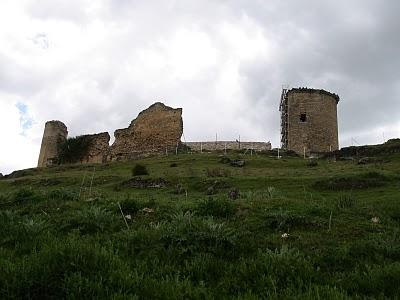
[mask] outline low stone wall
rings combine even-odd
[[[189,147],[195,151],[214,151],[223,150],[221,151],[228,150],[244,150],[249,149],[247,150],[262,151],[271,150],[271,142],[248,142],[228,141],[215,141],[213,142],[186,142],[185,145]]]

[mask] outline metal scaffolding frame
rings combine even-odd
[[[288,148],[288,129],[289,131],[288,124],[288,94],[287,96],[289,88],[283,87],[282,90],[280,105],[279,110],[281,113],[281,148],[287,150]]]

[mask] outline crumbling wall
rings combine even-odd
[[[86,155],[84,156],[83,163],[103,163],[107,162],[109,155],[109,146],[110,136],[108,132],[105,132],[97,134],[87,135],[83,136],[89,140],[89,144]]]
[[[186,142],[185,145],[189,147],[195,151],[213,151],[234,150],[238,150],[242,149],[244,150],[249,149],[247,150],[262,151],[271,150],[271,142],[248,142],[228,141],[215,141],[213,142]]]
[[[68,134],[67,128],[64,123],[54,120],[46,122],[43,136],[41,146],[38,162],[38,167],[45,167],[53,165],[58,164],[58,160],[60,148],[61,144],[66,141]]]
[[[174,109],[159,102],[157,102],[139,114],[137,118],[133,120],[128,128],[116,130],[114,134],[115,140],[110,150],[112,160],[119,160],[132,158],[139,154],[148,153],[162,153],[175,151],[180,142],[183,131],[182,108]]]

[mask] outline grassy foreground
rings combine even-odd
[[[315,163],[292,157],[280,159],[263,155],[229,154],[230,159],[246,159],[245,167],[235,167],[217,154],[185,154],[104,165],[59,166],[54,168],[26,170],[14,178],[0,179],[0,298],[57,299],[99,298],[106,299],[281,299],[400,299],[400,154],[388,156],[359,165],[352,161],[319,160]],[[146,167],[149,175],[133,176],[132,169],[138,162]]]

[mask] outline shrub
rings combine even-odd
[[[147,166],[145,166],[141,164],[136,164],[132,169],[132,176],[136,176],[149,175],[149,173],[146,167]]]
[[[40,199],[40,197],[39,196],[35,194],[35,193],[32,189],[22,188],[23,189],[19,189],[14,195],[14,197],[13,197],[15,202],[19,202],[36,201]]]
[[[206,172],[207,177],[226,177],[230,176],[230,171],[226,169],[218,168],[211,168],[213,169],[208,168],[207,167]]]
[[[137,213],[139,209],[139,205],[136,200],[128,198],[128,199],[123,200],[121,203],[121,208],[124,214],[133,214]]]
[[[309,159],[306,164],[308,167],[314,167],[318,166],[318,161],[315,159]]]
[[[63,164],[66,163],[75,163],[80,162],[84,159],[88,152],[88,148],[89,148],[92,142],[91,138],[87,136],[78,136],[76,137],[68,138],[64,143],[60,145],[59,152],[59,163]]]
[[[209,197],[209,198],[200,202],[196,210],[199,215],[208,216],[222,217],[227,218],[235,214],[236,210],[236,205],[232,202],[230,200],[224,199],[215,199],[211,197]]]
[[[322,190],[331,190],[336,191],[340,190],[363,189],[378,187],[385,185],[388,180],[386,176],[376,172],[370,172],[368,173],[354,176],[342,177],[334,177],[326,179],[320,180],[314,183],[314,188]]]
[[[320,226],[320,224],[314,221],[312,221],[304,215],[296,215],[289,211],[280,210],[278,211],[269,213],[266,217],[266,225],[271,229],[278,230],[276,231],[282,230],[289,231],[294,228],[302,228],[311,226],[316,227]]]
[[[171,163],[170,166],[172,168],[176,167],[179,165],[176,163]]]
[[[231,159],[229,158],[230,157],[224,156],[219,160],[220,163],[225,164],[229,164],[231,163]]]
[[[240,197],[240,193],[239,189],[235,188],[233,189],[231,189],[228,193],[228,198],[232,200],[235,200],[239,198]]]

